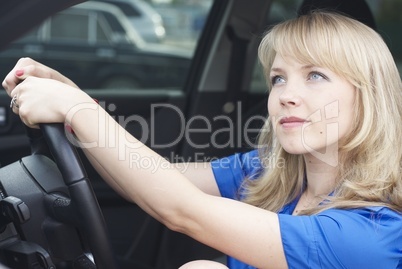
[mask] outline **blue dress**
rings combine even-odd
[[[330,209],[311,216],[297,216],[291,215],[298,201],[298,198],[280,210],[278,215],[284,251],[289,268],[320,268],[324,269],[337,268],[348,268],[353,269],[357,268],[374,269],[384,268],[388,269],[395,268],[402,269],[402,214],[384,207],[371,207],[347,210],[341,209]],[[237,154],[211,162],[214,175],[222,197],[234,199],[239,199],[239,189],[245,177],[256,178],[262,169],[258,157],[257,150],[242,154]],[[256,268],[228,256],[228,265],[230,269],[254,269]]]

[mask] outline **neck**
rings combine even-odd
[[[327,163],[322,161],[311,155],[304,155],[306,165],[306,169],[307,185],[305,192],[308,197],[316,197],[322,195],[328,195],[335,188],[337,172],[338,172],[338,167]]]

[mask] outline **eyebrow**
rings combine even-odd
[[[304,70],[308,69],[311,69],[315,67],[316,67],[316,66],[309,64],[308,65],[304,65],[300,68]],[[274,72],[283,72],[285,71],[281,68],[277,67],[274,67],[269,71]]]
[[[317,66],[310,64],[302,66],[301,70],[302,69],[310,69],[318,67]]]
[[[270,69],[272,70],[269,71],[273,72],[271,71],[278,72],[282,72],[284,71],[280,68],[274,68],[276,67]]]

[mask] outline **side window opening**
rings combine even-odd
[[[50,22],[51,22],[49,30],[50,38],[53,41],[61,41],[66,40],[73,41],[88,42],[90,33],[88,27],[89,23],[89,19],[88,15],[78,14],[60,13],[51,18]]]
[[[110,39],[108,37],[112,36],[113,33],[111,28],[105,18],[103,12],[92,11],[88,13],[89,17],[88,18],[88,28],[89,30],[88,41],[90,45],[102,44],[106,44],[110,43]]]
[[[112,31],[107,23],[105,19],[101,14],[97,14],[96,21],[96,38],[97,42],[102,43],[110,43],[110,39],[108,38],[110,35],[110,34]]]
[[[156,3],[150,4],[147,10],[136,1],[123,0],[97,2],[93,1],[86,1],[55,14],[26,35],[10,45],[0,56],[2,66],[12,66],[20,57],[30,57],[59,71],[71,79],[83,89],[122,89],[171,92],[184,90],[184,85],[203,26],[204,21],[209,13],[213,0],[194,1],[190,0],[173,1],[169,3]],[[116,3],[125,2],[129,6],[121,6]],[[4,77],[7,68],[2,68],[3,72]]]

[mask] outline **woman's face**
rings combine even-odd
[[[338,142],[348,134],[353,126],[354,114],[355,87],[345,79],[326,68],[303,64],[290,57],[276,55],[270,73],[270,77],[272,84],[268,102],[268,110],[276,136],[278,141],[287,152],[293,154],[310,154],[322,160],[337,158]]]

